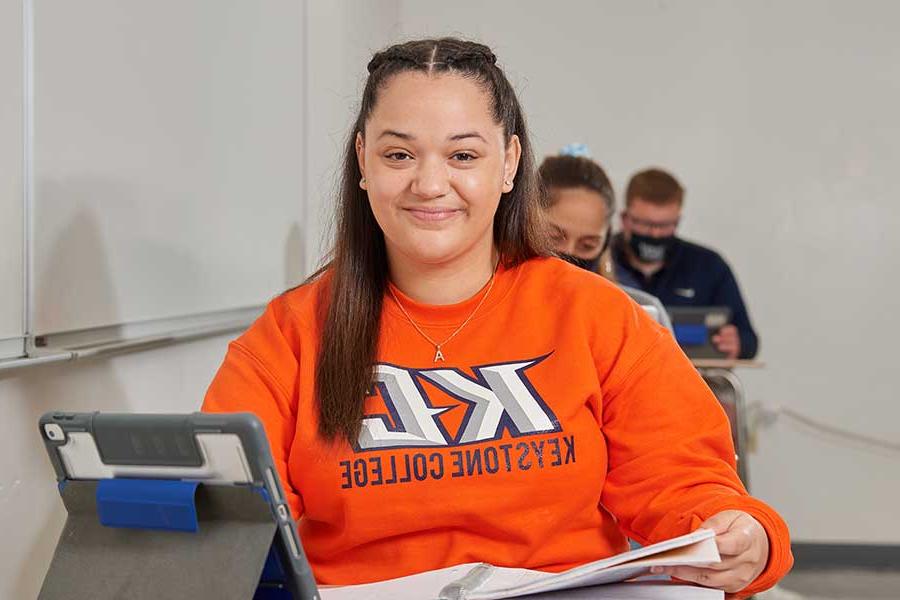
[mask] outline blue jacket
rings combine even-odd
[[[732,322],[739,331],[741,346],[739,358],[747,359],[755,357],[758,350],[758,338],[752,326],[736,280],[729,266],[717,252],[693,243],[677,238],[662,269],[647,278],[638,270],[630,266],[625,255],[624,240],[621,234],[617,234],[613,240],[612,251],[617,279],[620,284],[641,289],[657,297],[667,306],[729,306],[732,312]]]

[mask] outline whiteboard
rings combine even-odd
[[[21,2],[0,2],[0,359],[21,355],[23,348],[24,320],[23,179],[23,20]]]
[[[33,210],[34,334],[45,334],[260,305],[299,279],[304,180],[304,34],[302,1],[226,2],[219,0],[82,0],[43,0],[35,6],[35,193]]]

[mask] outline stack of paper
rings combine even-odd
[[[584,596],[572,591],[564,595],[566,599],[634,600],[647,599],[672,600],[710,600],[724,598],[722,591],[661,582],[618,583],[648,574],[652,566],[709,565],[720,561],[713,531],[702,529],[687,535],[590,563],[559,573],[493,566],[485,563],[469,563],[385,581],[359,585],[321,588],[322,600],[496,600],[541,594],[541,598],[548,592],[608,584],[618,584],[584,591]],[[547,599],[561,597],[555,594],[547,594]]]

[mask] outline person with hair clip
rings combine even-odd
[[[345,147],[334,246],[327,263],[305,283],[274,298],[259,319],[232,344],[207,393],[202,409],[211,412],[253,411],[263,422],[300,536],[317,580],[326,585],[377,581],[473,561],[556,572],[627,550],[626,536],[647,544],[706,527],[714,530],[723,562],[706,568],[678,567],[667,572],[681,579],[744,594],[771,587],[792,565],[788,527],[771,507],[749,496],[737,477],[727,419],[707,387],[668,334],[613,284],[551,256],[543,221],[540,190],[525,118],[512,86],[488,46],[446,37],[411,41],[390,47],[371,58],[359,110]]]
[[[583,144],[569,144],[560,150],[558,155],[545,157],[538,170],[544,190],[544,198],[552,243],[557,256],[577,266],[599,274],[614,282],[616,278],[609,247],[612,237],[611,218],[615,211],[615,197],[612,185],[606,173],[598,163],[591,159],[588,147]],[[650,307],[657,321],[671,331],[672,327],[668,314],[660,301],[655,296],[632,287],[619,285],[630,297],[644,307]]]

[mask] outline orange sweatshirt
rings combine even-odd
[[[388,294],[384,302],[375,391],[366,400],[362,433],[355,444],[326,444],[318,437],[313,392],[319,333],[315,316],[322,279],[280,295],[230,349],[207,394],[202,410],[213,412],[251,411],[262,419],[307,554],[319,582],[330,584],[370,582],[471,561],[556,572],[628,549],[625,535],[646,544],[688,533],[713,514],[730,508],[748,512],[766,528],[771,545],[766,571],[745,591],[755,592],[772,586],[792,565],[787,526],[772,508],[748,495],[736,475],[728,421],[720,405],[670,335],[611,283],[557,259],[536,259],[512,269],[498,271],[493,290],[473,319],[443,350],[446,361],[434,363],[435,349],[411,325]],[[410,314],[435,340],[445,339],[469,314],[482,295],[450,306],[422,305],[394,290]]]

